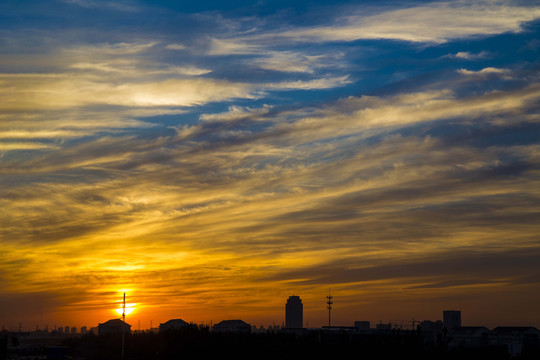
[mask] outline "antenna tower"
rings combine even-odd
[[[326,296],[327,300],[327,307],[329,314],[328,322],[328,326],[331,327],[331,312],[333,301],[332,302],[333,296],[330,295],[330,292],[328,296]]]
[[[126,304],[125,299],[125,292],[123,295],[123,306],[122,317],[122,321],[126,322],[125,321],[125,308]]]
[[[123,321],[122,328],[122,345],[121,354],[121,358],[124,359],[124,354],[125,354],[124,350],[125,332],[125,291],[123,294],[123,304],[122,321]]]

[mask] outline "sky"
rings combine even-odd
[[[463,324],[493,327],[503,325],[540,326],[540,1],[481,0],[473,1],[282,1],[4,0],[0,6],[0,325],[8,329],[65,326],[94,326],[113,317],[125,291],[133,328],[147,328],[176,317],[199,324],[238,318],[257,326],[282,325],[287,296],[301,296],[304,306],[304,324],[310,327],[327,325],[326,295],[333,295],[332,325],[352,325],[354,321],[389,322],[442,319],[442,310],[461,309]]]

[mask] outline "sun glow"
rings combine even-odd
[[[135,306],[138,304],[126,304],[125,311],[125,315],[128,315],[132,313],[136,308]],[[123,309],[121,305],[120,306],[120,307],[114,310],[120,315],[124,314],[123,313]]]

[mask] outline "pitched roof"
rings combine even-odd
[[[453,328],[452,332],[455,333],[463,333],[461,334],[469,333],[473,333],[481,331],[488,332],[490,330],[483,326],[463,326],[459,327]]]
[[[110,319],[104,323],[100,323],[99,326],[115,327],[119,327],[126,326],[130,327],[132,326],[123,321],[119,319]]]
[[[222,327],[251,327],[250,324],[248,324],[245,322],[241,320],[224,320],[219,323],[213,326]]]
[[[160,327],[172,327],[187,326],[190,324],[181,319],[171,319],[164,323],[160,323]]]
[[[497,327],[492,330],[492,332],[497,333],[510,333],[514,334],[519,333],[524,333],[528,332],[529,333],[540,333],[540,330],[534,327],[529,326],[525,327],[519,327],[503,326],[501,327]]]

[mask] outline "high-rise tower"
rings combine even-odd
[[[285,326],[288,328],[303,328],[303,305],[301,299],[297,296],[294,295],[289,297],[285,306]]]
[[[453,329],[461,327],[461,311],[457,310],[444,310],[443,313],[443,323],[444,327],[446,327],[448,331],[452,331]]]

